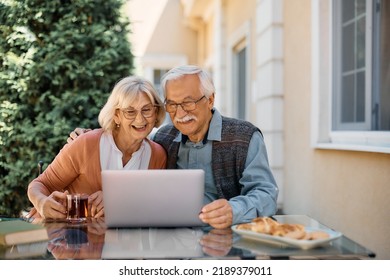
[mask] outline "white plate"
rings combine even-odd
[[[232,230],[239,235],[244,238],[259,241],[270,244],[277,245],[283,245],[287,247],[291,247],[303,249],[305,250],[327,245],[331,241],[336,239],[342,236],[342,233],[328,229],[320,228],[315,228],[305,227],[305,231],[310,232],[317,231],[321,231],[325,232],[329,234],[329,238],[313,240],[300,240],[284,237],[274,236],[267,234],[258,233],[253,231],[247,230],[243,230],[237,229],[237,225],[232,226]]]

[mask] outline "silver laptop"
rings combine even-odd
[[[204,180],[205,175],[203,170],[188,169],[182,170],[106,170],[102,171],[102,182],[103,200],[105,211],[105,222],[108,228],[131,227],[179,227],[202,226],[204,225],[198,217],[203,205],[204,191]]]

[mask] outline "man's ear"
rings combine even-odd
[[[215,93],[213,93],[208,99],[208,105],[210,110],[214,107],[214,103]]]

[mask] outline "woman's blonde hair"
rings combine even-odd
[[[130,105],[140,94],[145,93],[149,98],[152,104],[157,107],[157,117],[155,127],[159,127],[163,123],[166,114],[164,108],[163,103],[153,85],[147,80],[141,77],[137,76],[129,76],[122,79],[116,84],[111,93],[105,105],[101,110],[99,114],[98,120],[101,127],[106,131],[112,131],[116,126],[114,119],[116,109],[120,109],[129,107]]]

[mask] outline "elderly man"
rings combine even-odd
[[[216,228],[225,228],[235,224],[247,222],[258,216],[269,216],[274,215],[277,209],[277,202],[278,188],[269,166],[265,144],[260,130],[250,123],[245,121],[224,117],[214,107],[215,89],[211,78],[207,72],[197,66],[187,65],[172,69],[163,76],[161,83],[165,98],[165,107],[170,116],[172,123],[161,127],[154,136],[154,140],[159,143],[167,150],[168,156],[167,168],[194,169],[204,169],[206,174],[205,185],[205,204],[200,215],[201,220]]]
[[[193,65],[179,66],[172,69],[163,76],[161,83],[165,98],[165,109],[169,113],[172,123],[163,126],[153,135],[153,140],[163,146],[168,154],[167,169],[203,169],[205,173],[205,204],[199,216],[201,220],[215,228],[227,228],[234,224],[250,222],[254,218],[260,216],[271,216],[276,213],[277,205],[278,188],[269,166],[266,148],[261,131],[252,124],[246,121],[224,117],[214,107],[215,89],[211,77],[205,70]],[[70,136],[69,141],[86,130],[76,129]]]

